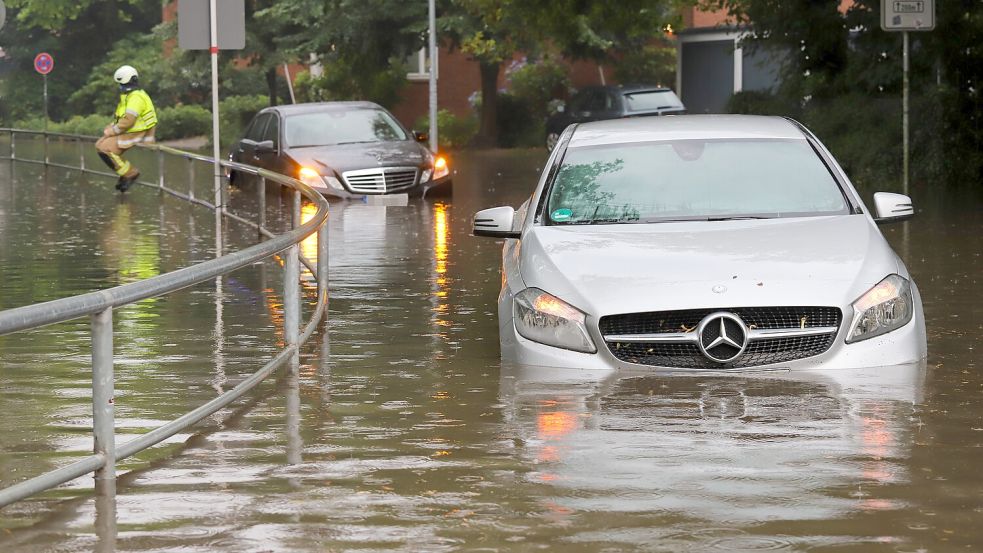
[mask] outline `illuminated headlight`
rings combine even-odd
[[[299,172],[298,177],[303,183],[313,188],[323,188],[325,184],[337,190],[344,190],[340,182],[336,177],[328,175],[322,176],[315,170],[308,167],[302,167]]]
[[[527,288],[515,296],[513,304],[514,324],[519,334],[530,340],[555,347],[593,354],[597,351],[586,329],[584,313],[556,297],[536,288]]]
[[[846,342],[852,343],[888,333],[905,325],[911,320],[913,312],[913,303],[909,281],[893,273],[881,281],[853,303],[854,315],[852,326]]]
[[[309,187],[322,187],[323,183],[321,176],[316,170],[308,167],[303,167],[299,170],[298,179]]]
[[[447,160],[442,156],[436,156],[434,163],[433,174],[432,178],[435,180],[445,177],[449,174],[449,168]]]

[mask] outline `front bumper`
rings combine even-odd
[[[913,287],[915,310],[911,321],[903,327],[884,335],[847,345],[844,340],[850,322],[850,317],[842,324],[833,344],[827,351],[818,355],[786,362],[738,368],[723,368],[719,369],[664,367],[631,363],[619,360],[612,354],[596,332],[590,333],[599,351],[594,354],[582,353],[544,345],[527,339],[518,334],[511,318],[501,321],[500,332],[502,357],[504,361],[524,365],[591,370],[622,370],[676,373],[747,372],[777,370],[834,369],[851,369],[901,365],[921,362],[927,355],[926,335],[924,317],[917,288]]]

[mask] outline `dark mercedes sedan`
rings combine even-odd
[[[431,152],[423,143],[427,138],[425,134],[408,132],[385,108],[370,102],[324,102],[276,106],[261,110],[248,125],[244,137],[233,145],[228,159],[296,177],[325,195],[346,198],[398,193],[423,195],[432,188],[442,185],[450,186],[450,173],[446,159]],[[230,174],[230,181],[234,183],[242,175]]]
[[[626,85],[612,86],[589,86],[580,90],[547,121],[545,143],[548,149],[552,150],[558,138],[565,128],[571,124],[630,117],[684,114],[685,109],[681,101],[671,89],[656,86],[640,85]]]

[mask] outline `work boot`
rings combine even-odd
[[[120,176],[122,177],[119,177],[117,182],[115,186],[115,189],[122,192],[124,190],[123,187],[123,183],[125,179],[125,177]]]
[[[132,173],[125,175],[121,177],[120,182],[117,187],[122,192],[126,192],[133,183],[137,180],[140,175],[139,171],[133,171]]]

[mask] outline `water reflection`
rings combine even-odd
[[[953,197],[944,205],[915,200],[927,210],[911,222],[909,263],[924,297],[932,358],[926,386],[916,369],[808,375],[759,374],[683,376],[567,372],[548,375],[509,367],[500,372],[494,300],[500,285],[501,243],[468,237],[470,215],[485,206],[521,203],[535,184],[543,152],[489,152],[458,159],[453,202],[382,206],[349,201],[331,204],[331,322],[303,348],[296,372],[287,370],[200,427],[121,467],[115,521],[91,494],[91,478],[4,510],[0,523],[0,551],[93,551],[99,542],[129,551],[456,551],[695,551],[736,550],[939,551],[980,549],[979,456],[979,300],[968,293],[979,280],[983,233],[979,231],[978,199]],[[22,165],[15,188],[0,178],[0,304],[52,298],[117,281],[110,256],[105,234],[125,206],[130,244],[154,240],[161,272],[212,257],[212,215],[174,203],[161,219],[158,195],[141,187],[121,205],[107,182],[74,186],[54,170],[45,186],[38,173]],[[157,301],[151,331],[119,345],[124,353],[137,346],[159,353],[119,366],[117,418],[123,441],[214,397],[216,348],[221,345],[227,389],[271,356],[282,333],[282,269],[272,261],[235,272],[221,281],[225,301],[218,321],[214,282]],[[0,480],[11,483],[90,451],[86,323],[0,337],[0,421]],[[255,231],[229,225],[229,249],[255,244]],[[274,214],[279,197],[269,196],[271,229],[286,227]],[[897,248],[904,228],[882,227]],[[257,201],[248,193],[233,195],[231,202]],[[201,191],[210,190],[210,177],[203,174]],[[317,258],[312,238],[304,254]]]
[[[809,520],[836,520],[858,532],[851,518],[857,512],[901,509],[905,504],[896,500],[894,486],[911,480],[906,461],[910,455],[913,411],[923,392],[925,365],[919,364],[858,371],[711,376],[701,375],[602,374],[531,367],[504,367],[499,382],[506,423],[533,470],[526,480],[550,486],[541,496],[542,507],[572,518],[572,542],[587,539],[595,527],[586,521],[592,512],[619,512],[630,518],[664,512],[680,519],[675,536],[662,536],[667,551],[696,540],[710,546],[699,532],[714,527],[722,534],[776,543],[818,546],[834,544],[838,537],[810,527]],[[610,529],[604,539],[632,545],[637,536],[626,530]],[[783,521],[780,532],[771,526],[758,527],[764,521]],[[904,541],[900,534],[890,538]]]

